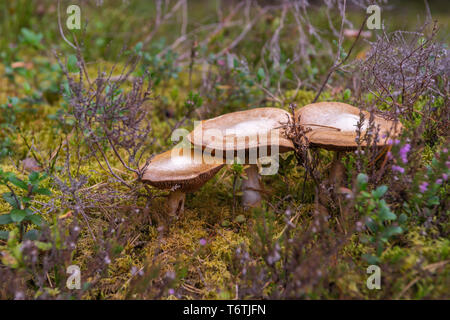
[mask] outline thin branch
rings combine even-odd
[[[336,64],[332,67],[330,69],[328,73],[313,101],[314,104],[317,101],[325,87],[330,77],[336,70],[347,61],[360,37],[362,31],[365,25],[368,18],[368,16],[366,16],[361,26],[355,39],[352,44],[348,53],[342,61]]]

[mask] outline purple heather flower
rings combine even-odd
[[[447,153],[448,151],[447,147],[446,149],[445,147],[443,150],[443,153]]]
[[[357,231],[362,231],[364,226],[363,222],[359,221],[356,223],[356,227]]]
[[[392,171],[394,171],[395,173],[395,171],[403,174],[405,171],[405,169],[397,165],[392,165]]]
[[[202,246],[206,245],[207,241],[203,238],[201,238],[199,242],[201,246]]]
[[[396,145],[400,143],[400,140],[396,139],[395,140],[389,139],[387,143],[388,145],[392,145],[392,144]]]
[[[419,189],[421,193],[425,193],[427,191],[428,183],[429,182],[423,182],[419,187]]]
[[[225,65],[225,61],[221,59],[222,60],[218,60],[217,62],[220,66],[224,66]]]
[[[436,182],[436,184],[440,185],[441,183],[442,185],[443,180],[441,179],[437,179]]]
[[[171,289],[168,290],[169,295],[174,295],[175,291],[175,290],[171,288]]]
[[[267,261],[269,265],[273,265],[276,262],[281,258],[279,253],[276,251],[275,251],[267,257]]]
[[[405,144],[402,148],[401,146],[400,152],[400,156],[403,162],[404,163],[406,164],[408,162],[407,155],[411,148],[411,145],[408,143],[409,144]]]
[[[447,181],[448,177],[448,175],[444,173],[443,175],[442,173],[442,177],[444,181]]]
[[[15,295],[14,299],[17,300],[24,300],[25,298],[25,296],[23,292],[21,291],[17,291],[15,294]]]
[[[392,155],[391,151],[388,151],[387,156],[389,160],[392,160],[393,159],[393,155]]]

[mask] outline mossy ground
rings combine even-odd
[[[222,299],[234,297],[236,280],[230,269],[230,265],[237,248],[243,244],[250,244],[255,234],[254,227],[255,219],[251,211],[245,211],[238,205],[234,214],[232,206],[232,177],[228,167],[224,167],[212,180],[195,193],[187,195],[185,212],[176,220],[171,221],[163,235],[157,230],[158,226],[142,213],[128,208],[139,208],[139,204],[117,202],[123,207],[122,216],[129,221],[126,225],[127,241],[102,278],[98,287],[84,298],[121,299],[126,297],[133,269],[141,269],[149,261],[159,265],[161,273],[181,268],[184,275],[179,283],[184,293],[182,298]],[[419,225],[407,231],[399,240],[391,244],[382,257],[382,261],[388,263],[392,269],[383,284],[393,288],[399,298],[443,297],[448,294],[450,265],[450,240],[422,235],[424,231]],[[356,237],[341,252],[344,261],[352,261],[352,263],[339,263],[336,268],[345,271],[346,276],[336,279],[336,285],[342,297],[359,298],[376,298],[384,295],[367,289],[365,283],[367,276],[365,270],[367,266],[360,258],[366,249]],[[263,179],[266,191],[266,200],[274,202],[288,192],[294,195],[302,208],[297,223],[308,223],[313,210],[313,204],[299,202],[303,169],[294,167],[282,176],[268,176]],[[55,132],[53,122],[46,117],[59,106],[39,106],[39,117],[25,115],[22,121],[26,122],[22,137],[32,142],[35,148],[45,154],[54,149],[59,137]],[[88,231],[84,229],[72,261],[83,268],[95,250],[95,245]],[[25,158],[30,152],[19,137],[15,144],[15,158],[2,160],[2,170],[15,172],[20,178],[28,173],[21,170],[19,160]],[[90,177],[85,188],[96,188],[108,179],[95,161],[81,166],[80,173]],[[89,213],[90,228],[102,230],[107,227],[108,209],[94,208]],[[165,198],[162,192],[162,197],[154,199],[150,210],[150,217],[165,215]],[[314,92],[300,91],[293,99],[298,105],[304,105],[312,101]],[[283,231],[282,217],[278,217],[275,226],[277,234]],[[324,169],[332,159],[332,153],[324,151]],[[0,202],[0,212],[6,212],[10,209],[5,202]],[[112,166],[120,170],[120,164],[113,159]],[[46,196],[39,196],[36,201],[46,201]],[[57,164],[63,165],[64,153]],[[200,245],[200,239],[206,239],[206,245]],[[159,128],[158,120],[155,118],[155,127]],[[52,216],[45,216],[48,221],[52,221]],[[313,199],[312,195],[307,195],[305,199]],[[238,215],[245,217],[237,222]],[[6,188],[0,188],[0,192],[5,192]],[[325,94],[323,100],[330,95]],[[176,296],[168,295],[169,299]]]
[[[162,274],[175,270],[178,278],[174,294],[165,291],[162,297],[166,299],[215,299],[234,298],[238,278],[232,267],[236,251],[242,244],[250,245],[256,233],[255,228],[257,222],[253,210],[244,211],[239,204],[233,209],[233,178],[230,167],[226,166],[197,192],[187,195],[184,213],[177,219],[167,219],[165,200],[167,193],[151,188],[152,192],[160,196],[152,200],[149,211],[144,213],[145,202],[132,204],[127,198],[115,198],[113,203],[99,203],[87,211],[89,226],[98,233],[107,232],[110,221],[118,217],[124,219],[120,231],[124,240],[95,289],[88,291],[83,298],[88,299],[146,298],[133,292],[134,272],[150,264],[158,267],[158,272]],[[366,288],[367,264],[361,257],[368,249],[356,234],[341,251],[334,266],[337,277],[333,280],[334,288],[320,288],[310,298],[353,298],[364,299],[387,298],[427,299],[449,297],[450,279],[450,240],[436,236],[437,231],[411,222],[403,234],[391,241],[381,258],[382,269],[382,290],[370,290]],[[64,137],[58,124],[49,117],[60,109],[63,101],[59,100],[53,104],[26,105],[16,124],[22,130],[14,136],[14,154],[2,159],[0,165],[3,171],[11,171],[23,178],[29,173],[22,169],[20,161],[31,156],[28,145],[32,145],[41,161],[46,162],[50,154],[56,150]],[[195,87],[201,80],[200,68],[194,70],[192,77],[185,71],[163,85],[153,88],[155,100],[151,107],[153,136],[156,140],[150,151],[156,153],[169,149],[171,142],[168,135],[175,120],[163,116],[163,111],[169,110],[179,118],[183,116],[183,108],[190,86]],[[314,209],[314,189],[311,181],[306,181],[306,192],[303,188],[304,168],[292,166],[285,168],[283,174],[263,177],[265,201],[275,203],[290,193],[296,206],[297,229],[311,222]],[[71,262],[85,269],[97,249],[96,244],[83,221],[84,226]],[[79,173],[89,177],[84,189],[91,188],[93,193],[101,191],[109,178],[96,161],[90,161],[81,165]],[[273,101],[266,102],[266,106],[274,106],[289,110],[289,103],[294,103],[299,107],[312,102],[317,92],[310,90],[295,90],[289,89],[284,91],[286,102],[283,106]],[[6,102],[6,96],[27,97],[22,87],[23,78],[16,76],[14,84],[1,77],[0,103]],[[121,165],[109,149],[108,154],[112,167],[126,180],[134,179]],[[341,91],[326,90],[319,99],[348,102]],[[213,110],[212,115],[246,109],[253,104],[235,103],[220,110]],[[333,152],[321,151],[321,171],[326,172],[333,157]],[[274,222],[275,235],[281,234],[285,228],[284,217],[278,214]],[[64,209],[49,214],[44,211],[44,218],[49,222],[68,213]],[[60,168],[64,167],[66,155],[64,147],[55,165]],[[0,200],[0,215],[11,209],[5,201]],[[110,187],[126,194],[127,190],[119,185],[112,183]],[[222,88],[220,97],[226,100],[230,88]],[[424,155],[424,162],[430,161],[433,150],[428,150]],[[44,203],[49,200],[47,196],[39,196],[34,200]],[[182,126],[188,130],[193,129],[193,122],[188,121]],[[92,76],[96,76],[97,66],[93,65],[89,70]],[[69,135],[68,143],[74,147],[77,141]],[[79,163],[73,156],[70,160],[73,169]],[[98,48],[93,47],[90,54],[98,54]],[[102,66],[111,66],[112,62],[102,62]],[[0,186],[0,193],[7,192],[6,188]],[[31,60],[37,57],[23,53]],[[4,67],[0,62],[0,72],[4,72]],[[200,239],[206,239],[206,244],[202,245]],[[239,203],[238,189],[235,200]],[[103,28],[99,21],[95,27]],[[52,189],[55,196],[59,191]],[[51,186],[49,180],[45,186]]]

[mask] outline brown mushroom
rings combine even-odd
[[[193,149],[187,148],[175,147],[175,148],[154,157],[146,168],[142,178],[142,180],[157,188],[165,190],[171,190],[168,200],[169,215],[176,215],[180,214],[184,211],[185,193],[194,192],[202,186],[218,172],[224,165],[223,161],[218,161],[214,159],[195,154]]]
[[[243,181],[242,186],[243,195],[242,200],[244,207],[251,207],[258,206],[261,200],[260,189],[261,191],[260,176],[257,164],[259,159],[270,156],[276,156],[280,153],[292,150],[293,146],[292,142],[284,136],[281,129],[282,123],[287,121],[289,117],[289,113],[281,109],[273,108],[257,108],[253,109],[226,114],[215,118],[203,121],[188,135],[188,140],[198,149],[202,149],[203,153],[210,154],[218,159],[225,159],[227,163],[232,163],[237,159],[239,163],[248,164],[249,166],[246,170],[247,179]]]
[[[330,171],[330,180],[338,185],[342,180],[344,172],[344,167],[341,161],[342,151],[348,151],[355,150],[358,145],[356,141],[357,135],[356,131],[358,122],[360,121],[360,109],[347,104],[338,102],[321,102],[307,105],[295,111],[295,116],[300,118],[299,124],[312,130],[305,134],[309,141],[311,147],[321,148],[337,152],[332,164]],[[379,137],[386,137],[377,142],[377,146],[383,146],[387,144],[387,137],[394,137],[399,134],[402,126],[399,122],[384,119],[379,116],[375,115],[374,120],[375,128],[379,128]],[[369,125],[370,113],[363,111],[365,120],[361,128],[363,136]],[[361,141],[361,146],[366,146],[366,141]]]

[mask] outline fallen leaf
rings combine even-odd
[[[355,29],[344,29],[343,34],[345,37],[350,38],[356,38],[359,32],[359,30]],[[370,31],[361,31],[360,37],[363,38],[369,38],[372,36],[372,32]]]
[[[33,68],[33,64],[30,62],[27,63],[22,61],[18,61],[11,64],[11,68],[15,69],[20,68],[24,68],[30,70]]]
[[[72,211],[68,211],[68,212],[58,217],[59,220],[60,218],[60,220],[69,218],[73,216]]]

